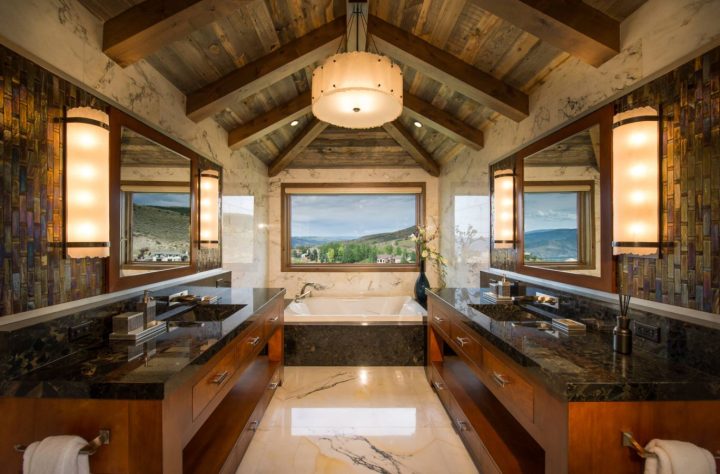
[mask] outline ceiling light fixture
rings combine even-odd
[[[423,126],[423,124],[422,123],[418,121],[414,121],[414,126],[418,128],[422,128]]]
[[[312,84],[312,113],[320,120],[341,127],[355,129],[362,129],[378,127],[399,118],[403,107],[402,92],[402,70],[387,57],[379,54],[375,45],[375,53],[359,49],[361,31],[367,36],[367,22],[360,2],[353,2],[353,10],[348,26],[355,34],[350,43],[347,32],[341,41],[337,53],[329,58],[313,71]],[[344,43],[346,52],[340,52]]]
[[[294,120],[290,122],[290,126],[293,127],[297,126],[299,123],[299,121],[298,120]]]

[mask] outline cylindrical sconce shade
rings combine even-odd
[[[499,249],[506,249],[513,248],[515,244],[515,233],[514,176],[512,172],[508,170],[497,171],[494,177],[493,193],[494,195],[494,223],[493,221],[494,248]]]
[[[219,172],[214,170],[205,170],[200,173],[199,219],[200,223],[200,238],[199,242],[201,248],[213,248],[218,246],[219,242]]]
[[[658,251],[660,239],[659,230],[659,114],[653,107],[642,107],[618,114],[614,118],[613,137],[613,254],[617,254],[653,255]]]
[[[108,257],[110,253],[109,208],[109,117],[104,111],[86,107],[67,109],[65,119],[65,225],[66,235],[65,244],[67,256],[71,258],[83,258]]]

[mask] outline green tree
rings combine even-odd
[[[394,249],[392,244],[387,244],[385,247],[385,253],[388,254],[392,255]]]
[[[333,248],[329,248],[326,254],[328,262],[333,263],[334,263],[335,255],[335,251]]]

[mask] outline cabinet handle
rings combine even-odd
[[[456,425],[458,429],[458,431],[467,431],[469,430],[467,422],[457,419],[456,421]]]
[[[257,431],[258,425],[259,425],[259,421],[253,420],[255,421],[250,422],[248,429],[251,431]]]
[[[441,322],[445,321],[445,319],[438,316],[433,316],[433,319],[437,322]]]
[[[460,346],[461,347],[463,347],[470,342],[468,338],[464,338],[459,336],[456,336],[456,340]]]
[[[280,316],[276,316],[274,317],[269,319],[269,322],[274,322],[278,321],[279,317]]]
[[[212,383],[215,384],[220,385],[227,379],[229,375],[229,371],[226,370],[218,374],[212,379]]]
[[[444,385],[441,383],[437,381],[433,381],[433,386],[434,386],[436,390],[441,391],[445,389]]]
[[[500,373],[493,371],[492,373],[492,377],[495,382],[500,386],[504,388],[506,385],[510,384],[510,380],[504,375]]]
[[[276,390],[279,385],[279,383],[277,382],[273,382],[269,384],[268,387],[271,390]]]
[[[260,337],[259,337],[255,336],[257,337],[252,338],[249,342],[250,345],[255,346],[260,342]]]

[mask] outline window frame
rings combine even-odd
[[[293,264],[291,258],[291,205],[290,201],[293,194],[286,191],[290,188],[320,188],[328,192],[316,194],[333,194],[333,190],[342,189],[344,194],[351,194],[353,189],[373,190],[373,192],[363,192],[358,194],[378,195],[383,194],[383,189],[392,188],[420,188],[420,192],[407,194],[416,194],[415,219],[416,225],[423,226],[425,221],[425,210],[426,186],[424,182],[405,182],[401,183],[281,183],[281,272],[419,272],[421,258],[417,258],[415,263],[409,264],[341,264],[337,263],[327,264]],[[419,249],[416,248],[416,255],[419,256]]]

